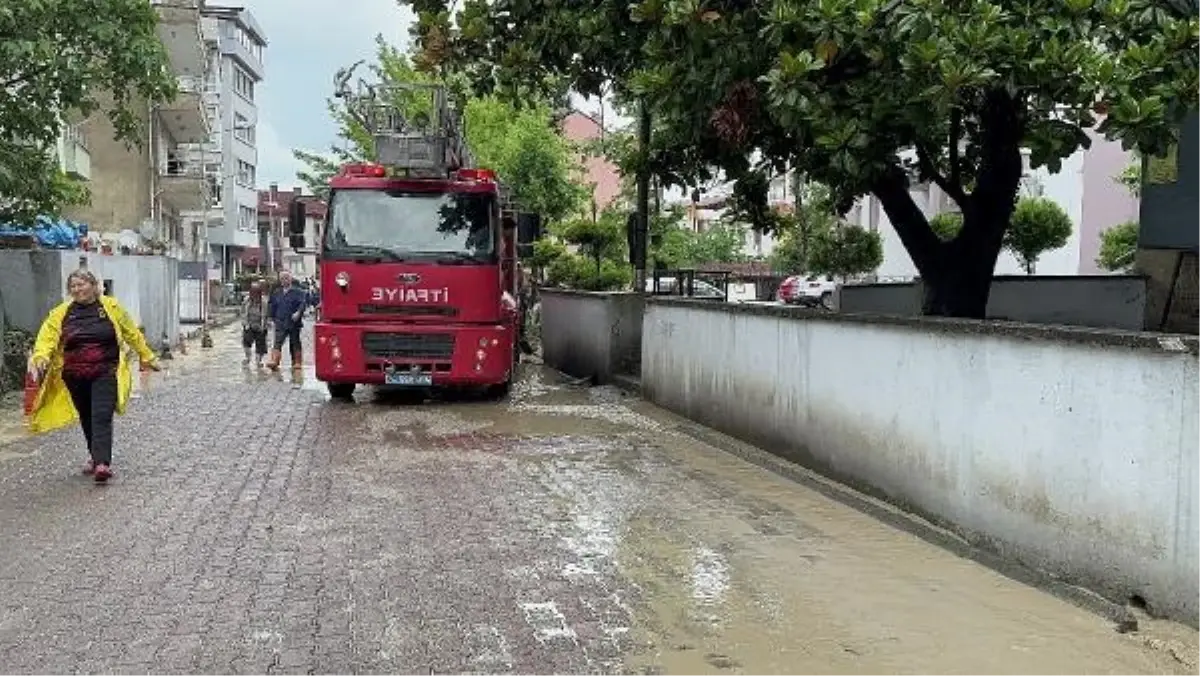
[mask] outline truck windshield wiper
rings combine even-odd
[[[385,247],[366,245],[346,245],[331,249],[325,249],[327,257],[331,254],[335,257],[341,257],[362,262],[380,262],[387,260],[398,262],[403,262],[408,259]]]

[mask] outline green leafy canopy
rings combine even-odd
[[[381,84],[445,82],[453,97],[462,108],[466,140],[479,165],[494,169],[522,208],[538,213],[549,222],[563,219],[578,209],[585,191],[578,183],[572,148],[555,129],[552,110],[545,104],[517,107],[496,97],[474,97],[466,91],[461,77],[451,75],[440,79],[416,67],[412,58],[376,36],[376,62],[371,65],[372,76]],[[292,153],[307,166],[297,176],[314,195],[327,196],[329,180],[343,163],[371,161],[376,156],[372,136],[339,100],[327,100],[328,111],[338,126],[343,145],[331,147],[329,156],[298,149]],[[395,105],[412,119],[428,111],[429,101],[405,91],[385,88],[396,93]]]
[[[103,108],[115,127],[116,138],[131,144],[142,143],[145,101],[170,101],[176,96],[177,84],[168,67],[167,53],[156,33],[159,18],[155,9],[145,0],[22,0],[0,3],[0,222],[29,223],[39,214],[56,215],[66,206],[87,201],[86,189],[63,176],[53,152],[65,123],[78,121]]]

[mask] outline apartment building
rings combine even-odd
[[[288,270],[298,277],[314,277],[317,272],[317,253],[319,239],[323,233],[327,212],[327,203],[314,196],[304,196],[300,187],[295,187],[290,191],[280,191],[277,184],[271,184],[268,190],[258,191],[259,245],[251,254],[253,260],[274,271]],[[292,203],[297,200],[304,202],[306,214],[305,247],[298,249],[291,248],[287,220]]]
[[[621,186],[620,174],[616,166],[605,157],[580,157],[585,175],[585,180],[592,188],[592,203],[591,208],[596,213],[602,211],[620,194]],[[576,110],[565,115],[560,122],[560,127],[565,138],[576,143],[602,138],[604,131],[598,120],[587,114]]]
[[[203,7],[201,26],[208,75],[204,87],[204,105],[210,132],[201,141],[186,148],[186,166],[202,166],[214,199],[206,209],[186,214],[193,226],[205,230],[208,247],[206,256],[222,279],[229,281],[242,270],[242,252],[258,245],[257,191],[256,187],[258,158],[256,133],[258,110],[255,100],[256,89],[265,77],[264,52],[267,44],[265,33],[249,11],[240,7],[210,6]]]
[[[188,223],[182,214],[207,208],[210,196],[202,165],[189,165],[181,161],[179,150],[182,145],[203,141],[210,133],[202,102],[202,87],[206,74],[207,63],[200,34],[200,0],[154,0],[160,16],[158,34],[168,52],[170,68],[178,79],[179,96],[171,103],[143,102],[147,139],[141,148],[130,149],[121,141],[114,141],[114,128],[101,110],[68,127],[59,146],[59,159],[67,173],[88,178],[92,204],[68,209],[65,217],[88,225],[93,238],[112,245],[114,249],[146,247],[187,260],[203,259],[205,232]]]

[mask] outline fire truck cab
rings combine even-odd
[[[416,129],[380,102],[377,90],[360,96],[358,110],[375,137],[378,163],[347,164],[331,179],[326,224],[319,243],[320,315],[315,323],[314,358],[316,376],[335,398],[350,398],[359,383],[412,388],[479,387],[498,397],[508,393],[519,359],[521,311],[518,305],[515,217],[503,209],[503,191],[494,172],[472,166],[440,87],[427,85],[413,87],[432,90],[433,128]],[[294,237],[303,231],[303,212],[289,213],[289,227]]]

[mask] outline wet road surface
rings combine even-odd
[[[0,445],[0,673],[120,672],[291,673],[421,672],[534,673],[1195,673],[1195,632],[1167,626],[1166,640],[1116,634],[1104,619],[952,554],[698,440],[681,420],[609,389],[581,389],[536,366],[528,366],[508,402],[463,401],[422,403],[360,390],[356,404],[330,403],[307,371],[296,380],[241,371],[236,333],[224,329],[209,352],[195,349],[143,384],[128,416],[118,420],[117,480],[101,488],[75,473],[84,455],[76,428],[34,439],[12,438]]]

